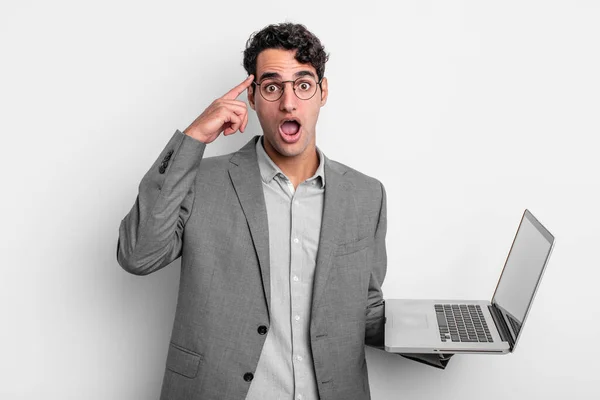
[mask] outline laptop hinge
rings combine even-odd
[[[493,305],[488,305],[489,310],[492,317],[495,323],[499,333],[502,340],[509,343],[510,350],[512,351],[514,344],[514,340],[513,342],[512,336],[500,310],[496,306],[492,304]]]

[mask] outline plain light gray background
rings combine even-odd
[[[598,359],[598,309],[600,193],[598,150],[600,95],[600,5],[594,1],[381,1],[341,2],[219,1],[2,1],[0,6],[0,121],[2,160],[2,238],[0,399],[157,399],[174,315],[179,275],[179,261],[148,277],[129,276],[117,264],[115,254],[119,224],[134,202],[139,182],[177,128],[183,130],[210,102],[246,78],[240,62],[247,37],[271,22],[301,22],[321,38],[331,56],[326,70],[331,94],[318,122],[318,144],[327,155],[382,180],[388,192],[388,274],[383,288],[385,297],[490,298],[523,210],[528,207],[556,236],[557,243],[517,351],[507,356],[456,356],[445,372],[369,348],[367,354],[373,399],[432,399],[444,388],[447,399],[590,399],[599,397]],[[253,113],[247,133],[219,139],[207,148],[207,156],[234,151],[261,130]]]

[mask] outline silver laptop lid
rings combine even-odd
[[[554,237],[529,211],[525,210],[491,302],[503,315],[513,342],[511,351],[516,345],[529,311],[554,245]]]

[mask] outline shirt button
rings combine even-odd
[[[249,382],[253,380],[253,374],[249,372],[244,374],[243,379],[247,382]]]
[[[298,276],[295,276],[294,274],[293,279],[295,282],[298,282],[299,280]]]
[[[299,239],[298,238],[294,238],[294,243],[299,243]]]
[[[298,399],[296,400],[302,400],[302,395],[300,394],[298,394],[296,398]]]
[[[294,204],[298,206],[300,203],[297,199],[296,201],[295,199]]]
[[[300,316],[298,315],[296,315],[295,318],[296,321],[299,321],[300,320]]]
[[[299,355],[295,358],[299,361],[302,361],[302,356]]]

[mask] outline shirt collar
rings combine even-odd
[[[271,159],[264,149],[263,144],[264,137],[262,135],[256,143],[256,148],[257,158],[261,175],[263,182],[269,184],[276,175],[280,174],[287,178],[281,170]],[[319,159],[319,165],[314,175],[306,181],[310,181],[314,179],[321,182],[321,188],[324,188],[325,184],[324,162],[325,158],[321,150],[317,146],[316,148]]]

